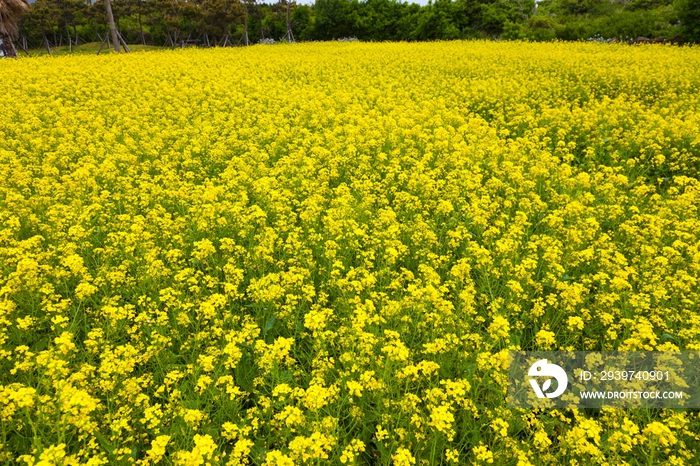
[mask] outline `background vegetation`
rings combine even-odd
[[[364,41],[414,41],[482,38],[512,40],[626,40],[640,36],[667,39],[681,35],[688,41],[697,41],[700,36],[700,0],[545,0],[536,5],[534,0],[437,0],[425,6],[389,0],[317,0],[313,6],[291,4],[292,29],[296,40],[307,41],[354,37]],[[286,33],[286,1],[270,4],[240,0],[114,0],[113,5],[118,29],[128,43],[163,46],[201,45],[205,46],[242,44],[246,27],[251,43],[266,39],[280,40]],[[48,48],[102,40],[107,29],[104,3],[81,0],[37,0],[22,22],[19,42],[20,48]]]

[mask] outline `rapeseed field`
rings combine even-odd
[[[365,465],[385,464],[604,465],[700,464],[699,411],[665,409],[527,410],[506,405],[508,350],[700,350],[700,49],[591,44],[450,42],[414,44],[319,43],[227,49],[162,51],[125,55],[28,58],[0,61],[0,436],[0,460],[5,464],[50,465],[150,464]]]

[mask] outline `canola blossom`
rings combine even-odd
[[[699,464],[699,413],[691,410],[524,410],[506,406],[508,350],[700,350],[700,49],[591,44],[450,42],[413,44],[320,43],[225,49],[161,51],[125,55],[28,58],[1,61],[0,141],[0,462],[33,465],[167,464],[348,465],[506,464],[523,466],[553,464]]]

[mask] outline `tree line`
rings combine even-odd
[[[426,6],[389,0],[317,0],[312,6],[293,3],[288,5],[286,0],[270,4],[244,0],[111,0],[116,27],[127,43],[175,46],[194,43],[201,45],[234,45],[255,42],[271,39],[277,41],[284,39],[287,33],[287,10],[290,10],[290,24],[295,40],[305,41],[334,39],[352,37],[368,41],[401,40],[423,40],[489,37],[500,35],[506,22],[523,22],[532,14],[535,0],[438,0]],[[83,41],[101,40],[108,29],[105,4],[102,0],[92,3],[85,0],[36,0],[20,24],[21,45],[28,41],[28,46],[61,45]]]
[[[301,41],[328,40],[352,37],[367,41],[414,41],[486,38],[544,40],[575,40],[597,37],[673,36],[683,32],[688,40],[697,40],[700,33],[699,21],[700,0],[543,0],[535,4],[535,0],[435,0],[424,6],[392,0],[316,0],[313,5],[302,5],[286,0],[275,3],[263,3],[252,0],[97,0],[35,0],[18,22],[14,41],[22,49],[45,48],[49,53],[54,46],[67,45],[71,47],[86,42],[110,42],[106,3],[111,3],[116,31],[123,43],[165,46],[234,46],[273,40]],[[1,5],[24,0],[0,0]]]

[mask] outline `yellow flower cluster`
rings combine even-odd
[[[525,411],[506,407],[508,350],[700,350],[700,49],[696,48],[635,48],[600,44],[454,42],[413,44],[330,43],[232,49],[162,51],[123,55],[25,58],[1,63],[0,141],[0,462],[35,465],[102,464],[399,464],[698,464],[700,420],[695,411]]]

